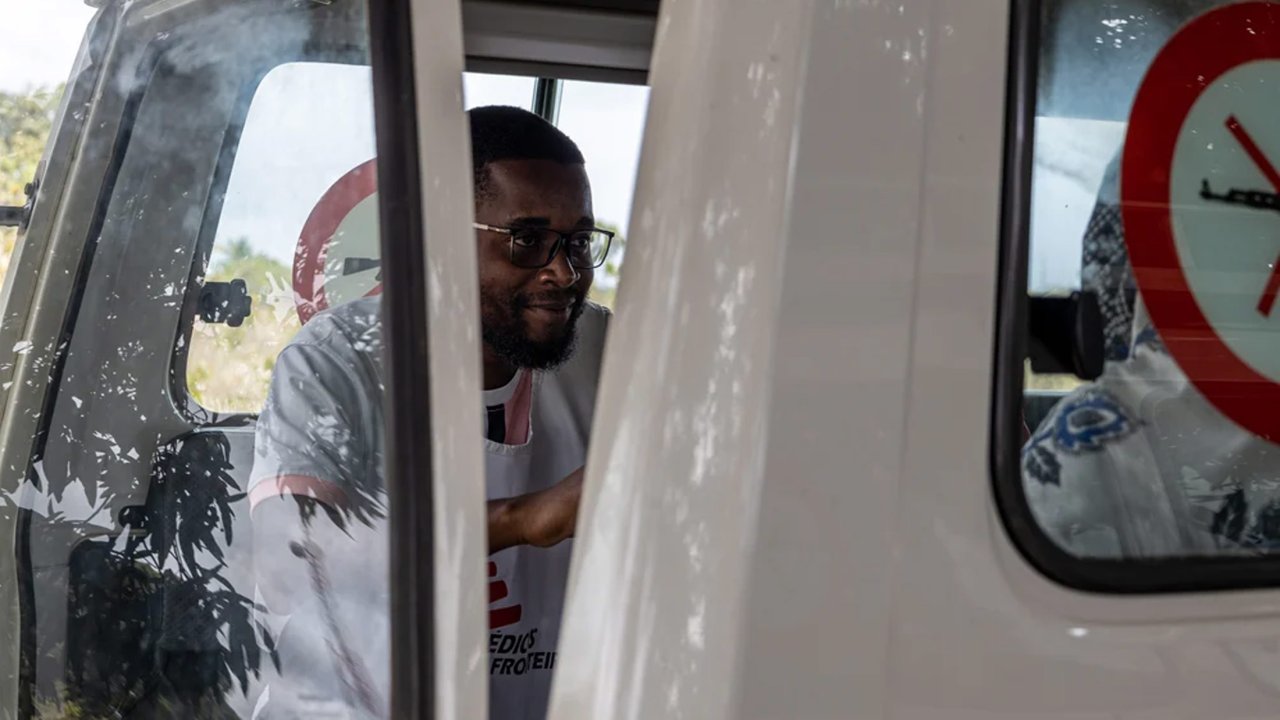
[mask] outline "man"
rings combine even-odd
[[[603,264],[612,234],[594,228],[590,189],[581,153],[569,138],[539,117],[517,108],[487,107],[471,111],[482,338],[489,546],[491,717],[540,719],[546,712],[568,567],[585,457],[608,313],[585,300],[596,268]],[[382,475],[382,363],[378,299],[367,297],[314,317],[278,358],[267,403],[257,426],[256,457],[250,488],[260,591],[279,625],[282,671],[270,684],[272,717],[316,714],[326,702],[372,717],[387,713],[386,540],[381,524],[385,506]]]

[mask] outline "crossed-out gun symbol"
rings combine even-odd
[[[1225,194],[1214,193],[1207,179],[1202,180],[1200,196],[1206,200],[1238,205],[1253,209],[1280,211],[1280,175],[1234,114],[1226,119],[1226,126],[1254,163],[1271,184],[1273,191],[1229,189]],[[1280,257],[1271,266],[1272,272],[1257,306],[1258,312],[1265,317],[1270,318],[1280,291]]]

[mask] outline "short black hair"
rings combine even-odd
[[[585,164],[584,158],[576,144],[564,133],[541,117],[521,108],[510,106],[482,106],[468,111],[472,148],[475,196],[478,200],[490,191],[487,167],[490,163],[505,160],[549,160],[563,164]]]

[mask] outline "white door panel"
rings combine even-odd
[[[488,664],[486,660],[487,603],[484,561],[488,554],[484,510],[484,474],[479,437],[473,430],[483,426],[477,399],[480,395],[479,316],[469,132],[462,106],[463,56],[461,14],[458,0],[416,0],[413,5],[414,79],[416,92],[423,221],[425,235],[431,382],[435,605],[434,659],[436,718],[462,720],[487,716]]]
[[[560,647],[551,718],[728,718],[734,698],[733,677],[739,654],[737,626],[764,450],[768,382],[790,193],[788,182],[810,14],[785,10],[772,1],[734,2],[700,0],[664,6],[651,76],[653,88],[617,316],[611,328],[588,465],[588,478]]]
[[[876,718],[885,715],[886,654],[892,605],[896,495],[903,450],[904,402],[909,392],[913,289],[916,282],[925,141],[935,12],[931,4],[815,3],[796,163],[793,212],[788,245],[760,524],[747,599],[739,716],[745,718]]]

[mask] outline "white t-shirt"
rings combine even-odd
[[[257,425],[254,467],[249,488],[251,505],[285,493],[343,499],[351,544],[360,554],[349,566],[357,573],[386,568],[385,497],[383,490],[383,374],[378,297],[352,302],[315,316],[279,356],[266,405]],[[577,347],[568,362],[553,371],[519,371],[505,387],[485,393],[486,497],[494,500],[526,494],[550,487],[584,465],[609,311],[590,303],[577,322]],[[488,558],[490,610],[490,717],[499,720],[529,720],[546,716],[572,541],[547,549],[518,546]],[[385,624],[368,616],[388,608],[384,575],[380,594],[366,587],[350,590],[362,607],[340,609],[337,627],[350,626],[342,639],[352,655],[364,657],[368,671],[353,679],[346,663],[316,649],[334,646],[332,612],[318,601],[296,606],[280,637],[286,682],[306,689],[275,693],[271,702],[280,705],[331,688],[331,694],[349,696],[372,683],[367,694],[388,698],[389,666]],[[287,475],[311,479],[304,483],[284,488],[276,479]],[[287,643],[309,650],[296,652],[291,674]],[[263,717],[293,717],[287,712],[268,712]],[[360,581],[379,585],[372,574]],[[380,628],[380,634],[363,633],[365,628]],[[344,703],[357,706],[363,703],[342,697]],[[300,683],[299,671],[309,679]]]
[[[514,444],[496,442],[485,436],[487,498],[514,497],[547,488],[584,466],[608,312],[594,307],[583,314],[578,323],[578,347],[572,358],[556,372],[520,372],[505,402],[507,420],[506,439]],[[553,669],[557,662],[557,644],[572,545],[572,540],[547,549],[516,545],[489,557],[489,617],[490,717],[504,720],[545,718]],[[503,395],[504,388],[486,397],[486,406]],[[520,424],[527,417],[527,434],[520,434]]]

